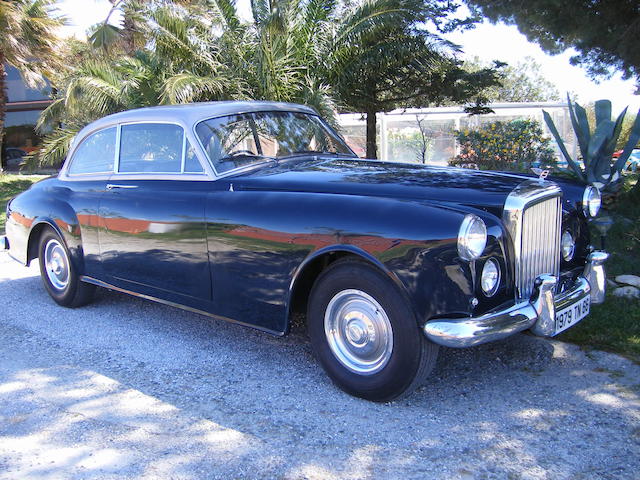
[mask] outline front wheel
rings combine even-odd
[[[351,259],[337,262],[325,270],[315,282],[310,298],[308,312],[308,328],[314,354],[331,379],[347,393],[373,401],[389,401],[410,393],[421,384],[435,364],[438,346],[426,339],[418,327],[414,314],[394,284],[371,265]]]
[[[81,281],[72,262],[67,248],[63,241],[53,229],[47,228],[40,238],[39,247],[39,262],[42,281],[45,288],[54,301],[64,307],[79,307],[90,302],[96,287]]]

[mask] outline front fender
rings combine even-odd
[[[509,298],[512,273],[508,261],[508,247],[500,220],[485,212],[473,209],[385,199],[369,200],[370,205],[377,203],[388,208],[391,216],[382,221],[377,217],[382,208],[356,209],[358,198],[343,199],[354,204],[349,208],[344,204],[339,212],[334,211],[333,223],[338,224],[345,211],[352,214],[357,210],[356,220],[349,221],[349,227],[335,238],[341,242],[310,251],[294,272],[289,287],[287,303],[287,319],[293,311],[304,310],[304,304],[311,290],[315,278],[327,264],[344,255],[354,255],[374,266],[391,280],[410,304],[420,325],[428,319],[446,315],[470,315],[475,312],[486,310]],[[459,258],[457,247],[457,233],[466,213],[473,213],[482,217],[487,225],[488,241],[484,256],[475,262],[468,262]],[[499,293],[489,300],[478,294],[479,287],[478,271],[488,256],[497,258],[504,272],[504,286]]]

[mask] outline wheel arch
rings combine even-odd
[[[77,271],[82,272],[83,262],[81,239],[79,235],[74,235],[75,231],[75,225],[67,223],[61,220],[57,222],[50,218],[44,217],[34,219],[28,237],[27,248],[26,264],[29,265],[31,261],[39,256],[38,250],[41,237],[44,231],[48,228],[52,229],[63,241],[69,252],[71,259]],[[67,227],[67,229],[62,228],[60,223]]]
[[[295,271],[290,284],[287,298],[285,324],[285,334],[289,332],[293,320],[293,316],[297,313],[305,313],[310,293],[317,278],[327,267],[339,260],[350,257],[374,268],[390,279],[396,286],[413,310],[413,306],[401,280],[378,259],[367,252],[353,245],[333,245],[316,251],[309,255],[298,267]]]

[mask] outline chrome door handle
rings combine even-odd
[[[136,185],[123,185],[111,184],[107,184],[106,186],[107,190],[118,189],[131,189],[138,188],[138,186]]]

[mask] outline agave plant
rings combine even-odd
[[[640,139],[640,110],[630,131],[629,137],[621,154],[617,160],[613,161],[613,155],[622,127],[627,108],[622,111],[615,121],[611,119],[612,108],[610,100],[600,100],[595,102],[595,115],[596,123],[593,132],[588,121],[586,110],[568,97],[568,105],[573,129],[576,135],[584,168],[569,153],[550,115],[544,110],[543,114],[546,122],[570,168],[582,182],[593,185],[601,191],[607,188],[611,188],[619,178],[627,160]]]

